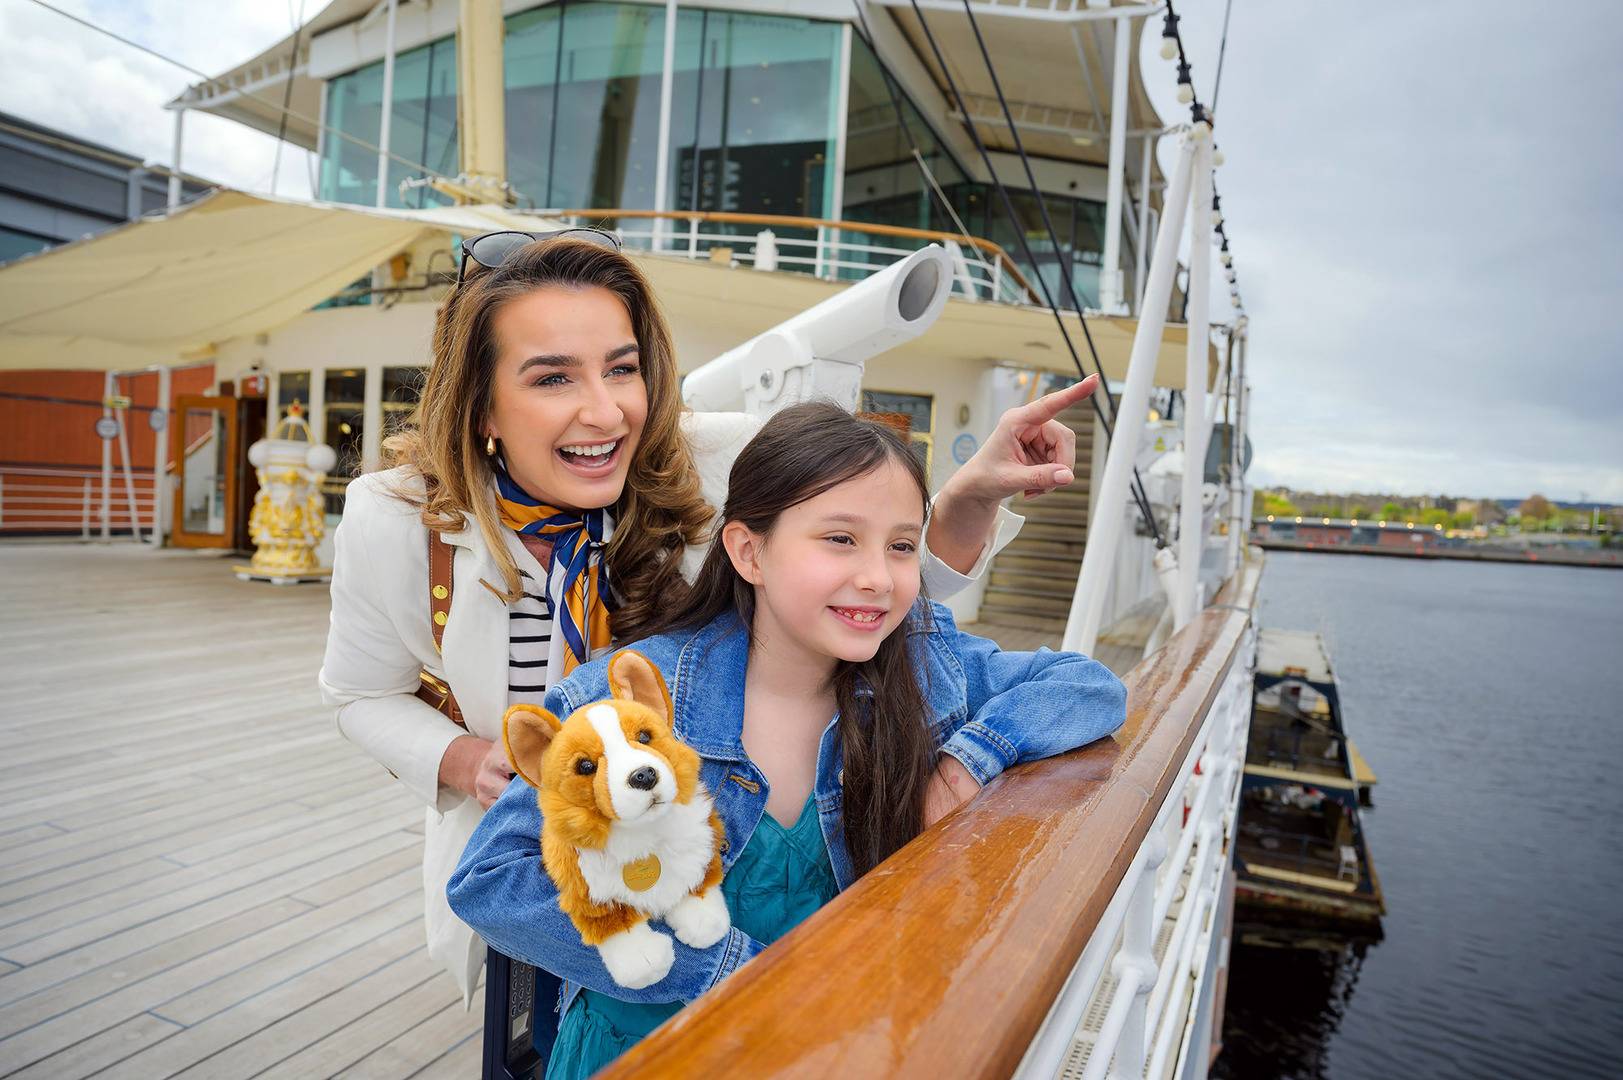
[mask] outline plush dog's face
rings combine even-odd
[[[611,822],[639,823],[656,820],[674,803],[691,799],[699,772],[699,756],[673,736],[669,693],[656,668],[638,653],[625,651],[612,659],[609,672],[612,699],[583,706],[562,722],[545,710],[526,705],[513,706],[504,719],[504,736],[513,769],[543,793],[543,810],[574,835],[596,834]]]

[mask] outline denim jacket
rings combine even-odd
[[[945,606],[920,601],[904,626],[926,689],[930,724],[941,751],[953,756],[982,785],[1012,765],[1061,753],[1115,732],[1125,720],[1125,687],[1098,661],[1065,651],[1004,652],[993,642],[959,631]],[[616,984],[559,906],[557,889],[542,864],[539,842],[542,823],[535,790],[517,777],[481,820],[446,887],[452,910],[498,951],[551,972],[564,980],[560,1015],[583,987],[634,1002],[690,1002],[765,948],[735,927],[710,949],[695,950],[674,939],[675,962],[664,980],[634,992]],[[674,734],[702,756],[701,775],[725,827],[723,863],[729,868],[752,835],[768,803],[768,781],[749,759],[742,744],[744,679],[749,648],[748,633],[736,616],[726,615],[699,629],[656,636],[633,645],[663,672],[674,700]],[[838,886],[843,891],[857,876],[843,840],[841,747],[835,718],[824,730],[819,747],[813,799]],[[548,690],[545,707],[563,719],[587,703],[610,697],[606,656],[582,666]]]

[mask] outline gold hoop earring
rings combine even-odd
[[[487,456],[493,456],[496,452],[496,445],[493,435],[487,435],[487,440],[485,450]]]

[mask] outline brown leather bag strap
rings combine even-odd
[[[454,549],[443,541],[439,533],[429,529],[428,550],[430,626],[437,652],[442,652],[442,639],[452,600]],[[457,724],[466,728],[466,722],[448,684],[432,675],[426,669],[420,672],[420,684],[415,694]]]
[[[442,640],[451,605],[453,581],[454,549],[443,540],[438,532],[430,529],[428,533],[428,558],[430,597],[429,602],[431,630],[437,652],[443,652]]]

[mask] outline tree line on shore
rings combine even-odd
[[[1542,532],[1595,536],[1604,544],[1623,531],[1623,507],[1594,505],[1585,507],[1564,506],[1537,493],[1508,508],[1500,500],[1457,498],[1442,496],[1403,496],[1360,494],[1326,494],[1277,488],[1256,491],[1253,507],[1253,517],[1295,517],[1408,523],[1482,535]]]

